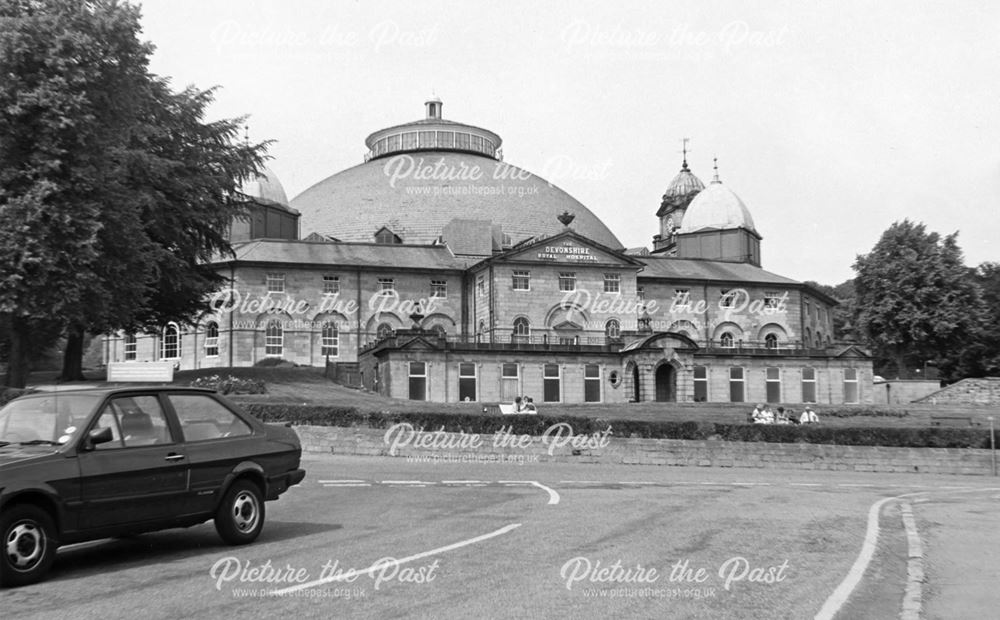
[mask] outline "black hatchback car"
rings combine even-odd
[[[211,390],[169,387],[129,387],[40,393],[17,398],[0,410],[0,586],[18,586],[39,581],[53,563],[57,546],[84,541],[194,525],[213,519],[218,535],[230,545],[254,542],[263,527],[266,500],[273,500],[305,477],[300,465],[301,447],[295,431],[285,426],[262,423]]]

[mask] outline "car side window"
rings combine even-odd
[[[252,434],[252,428],[221,403],[206,395],[196,394],[172,394],[168,397],[177,415],[185,440],[189,442],[248,435]]]
[[[95,428],[99,429],[107,427],[112,428],[113,441],[101,444],[97,444],[96,448],[105,450],[126,447],[138,447],[151,445],[172,443],[173,440],[162,409],[156,396],[148,395],[144,396],[122,396],[113,398],[104,408]]]
[[[109,406],[105,406],[105,408],[101,414],[92,430],[100,430],[106,428],[110,428],[112,432],[113,441],[97,444],[94,447],[99,450],[118,449],[124,447],[122,442],[118,416]]]

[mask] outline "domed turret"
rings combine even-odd
[[[266,167],[262,174],[254,179],[244,182],[240,189],[242,193],[262,204],[276,204],[287,208],[289,204],[285,191],[280,181],[273,171]]]
[[[718,230],[741,228],[756,232],[751,214],[740,198],[729,188],[718,181],[713,181],[710,185],[699,193],[688,206],[686,214],[678,233],[682,234],[696,232],[707,229]]]
[[[235,243],[261,238],[282,239],[297,239],[299,235],[299,213],[290,207],[285,191],[277,176],[272,170],[265,168],[260,176],[243,183],[240,190],[250,201],[246,215],[236,218],[230,227],[230,242]]]
[[[751,263],[760,267],[760,236],[756,230],[751,214],[741,199],[720,181],[716,164],[715,177],[708,187],[698,193],[688,206],[683,222],[677,232],[677,256],[681,258],[697,258]]]
[[[684,138],[684,143],[682,168],[669,184],[662,198],[661,204],[656,214],[659,219],[660,227],[660,233],[654,236],[654,253],[676,254],[676,242],[675,233],[682,224],[689,205],[696,195],[705,188],[703,182],[689,170],[686,158],[688,139]]]
[[[705,188],[704,183],[690,171],[685,158],[680,171],[673,179],[669,185],[663,196],[663,203],[672,202],[678,199],[682,199],[692,194],[696,194]]]

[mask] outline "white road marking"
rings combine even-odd
[[[879,516],[882,506],[889,502],[918,495],[925,495],[932,492],[940,492],[940,488],[908,493],[876,501],[869,510],[866,533],[859,555],[843,580],[831,594],[815,617],[815,620],[832,620],[839,610],[848,599],[854,589],[860,581],[874,554],[879,532]],[[947,487],[951,490],[945,492],[982,491],[995,491],[995,488]]]
[[[560,495],[555,490],[536,481],[497,481],[501,484],[516,485],[523,485],[525,484],[535,486],[548,492],[549,496],[548,505],[554,505],[560,503]]]
[[[422,486],[433,485],[433,482],[428,482],[416,480],[384,480],[379,482],[382,484],[391,485],[403,485]]]
[[[281,596],[293,592],[337,581],[352,580],[358,576],[384,570],[389,567],[401,565],[419,559],[457,549],[503,535],[521,526],[521,523],[513,523],[489,533],[441,547],[402,558],[389,561],[380,561],[363,570],[352,570],[345,573],[292,586],[272,592],[276,596]]]
[[[444,484],[473,484],[477,485],[482,484],[486,484],[482,481],[476,480],[442,480],[441,483]]]
[[[866,534],[859,555],[843,580],[831,594],[815,617],[815,620],[831,620],[840,608],[847,600],[853,590],[860,581],[874,553],[879,531],[879,516],[882,506],[889,502],[897,500],[899,497],[889,497],[875,502],[870,508],[868,514]]]
[[[789,483],[789,486],[816,487],[821,486],[823,486],[819,483]]]
[[[902,612],[900,616],[902,620],[919,620],[922,607],[922,583],[924,579],[923,550],[921,541],[918,533],[910,504],[904,502],[901,506],[902,519],[906,532],[908,544],[907,577],[906,589],[902,603]]]

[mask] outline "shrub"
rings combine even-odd
[[[222,394],[262,394],[267,392],[265,381],[249,378],[241,378],[230,375],[224,377],[217,375],[197,378],[189,384],[193,387],[199,387],[212,389]]]
[[[8,402],[26,394],[34,393],[35,390],[15,388],[0,388],[0,407],[4,406]]]
[[[258,361],[253,365],[256,367],[276,367],[287,368],[296,367],[295,363],[280,358],[272,357],[268,357]]]

